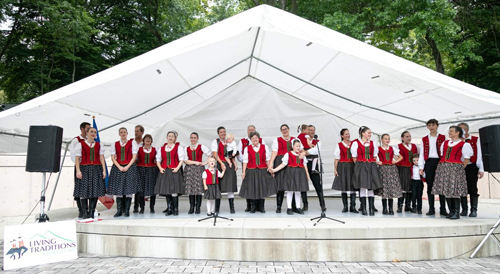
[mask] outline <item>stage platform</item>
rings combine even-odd
[[[266,213],[244,213],[245,199],[235,199],[236,214],[228,214],[228,199],[223,199],[221,205],[221,216],[233,218],[233,221],[218,219],[216,227],[212,221],[197,222],[206,216],[205,200],[200,214],[187,215],[189,205],[186,197],[180,197],[180,216],[165,216],[161,211],[165,209],[165,200],[161,199],[157,202],[155,214],[149,213],[149,203],[144,214],[132,213],[130,217],[113,218],[116,209],[100,211],[103,221],[93,223],[77,224],[79,251],[85,253],[117,256],[228,260],[247,261],[359,261],[428,260],[447,259],[457,256],[466,258],[499,218],[500,208],[500,200],[480,200],[478,218],[463,217],[459,220],[449,220],[438,215],[432,217],[424,216],[428,206],[424,204],[423,215],[406,212],[388,216],[381,213],[382,208],[380,199],[376,199],[376,206],[380,211],[374,216],[366,216],[350,213],[341,213],[341,200],[337,198],[327,198],[327,216],[344,221],[345,224],[324,219],[315,226],[310,219],[320,215],[317,197],[309,197],[309,211],[302,215],[287,215],[284,209],[281,214],[275,213],[275,198],[266,199]],[[65,209],[48,212],[52,221],[74,218],[77,209]],[[477,256],[491,256],[500,254],[500,249],[489,239]],[[500,228],[495,233],[500,236]]]

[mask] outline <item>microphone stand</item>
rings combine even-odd
[[[200,222],[211,219],[215,219],[214,220],[213,226],[216,226],[217,218],[225,219],[226,220],[232,221],[234,220],[226,217],[219,216],[218,212],[217,211],[212,215],[198,220],[198,222]],[[217,172],[219,172],[218,169],[218,162],[216,157],[215,166],[215,171],[217,175],[217,178],[214,180],[218,180],[218,176]],[[218,158],[220,138],[217,138],[217,150],[216,153]],[[219,187],[220,189],[220,184],[216,187]],[[215,201],[217,205],[217,198]],[[220,204],[220,200],[219,198],[219,202]],[[219,209],[220,211],[220,206]]]
[[[323,191],[323,176],[322,176],[324,172],[323,168],[323,164],[322,160],[319,145],[319,141],[316,147],[317,147],[318,152],[318,158],[320,170],[319,174],[321,191]],[[323,219],[327,219],[345,224],[345,222],[338,220],[333,218],[327,217],[325,211],[322,209],[321,215],[317,217],[310,219],[310,221],[315,221],[313,220],[319,219],[312,225],[315,226]],[[325,203],[324,199],[324,195],[322,195],[322,198],[318,197],[318,198],[323,200],[319,202],[324,205]],[[318,136],[314,134],[314,139],[317,140]]]

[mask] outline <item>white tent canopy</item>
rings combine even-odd
[[[493,124],[500,115],[500,95],[451,78],[294,15],[266,5],[261,5],[144,54],[121,64],[0,113],[0,148],[0,152],[26,152],[25,142],[12,141],[12,134],[28,135],[30,125],[57,125],[63,128],[65,141],[79,134],[78,124],[83,121],[91,121],[91,116],[96,116],[102,142],[112,142],[118,139],[118,128],[124,126],[129,129],[129,138],[133,135],[133,127],[139,123],[154,137],[156,146],[162,143],[168,130],[176,130],[180,133],[179,140],[188,143],[190,131],[197,131],[205,144],[215,137],[216,127],[223,125],[238,138],[246,135],[246,126],[253,123],[268,142],[280,134],[279,126],[286,121],[294,129],[299,123],[315,124],[325,147],[325,153],[331,153],[341,127],[349,127],[354,137],[360,125],[367,125],[376,133],[398,133],[405,129],[421,125],[430,118],[446,121],[478,120]]]

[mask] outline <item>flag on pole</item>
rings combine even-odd
[[[104,195],[106,196],[99,197],[99,201],[107,208],[109,209],[113,206],[114,202],[113,196],[108,194]],[[96,124],[95,117],[94,115],[93,117],[93,126],[96,130],[97,134],[95,141],[100,142],[99,132]],[[109,175],[108,171],[106,161],[105,164],[106,173],[105,184],[107,190],[108,184]]]

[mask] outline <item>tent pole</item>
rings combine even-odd
[[[311,83],[292,74],[273,65],[267,62],[262,60],[257,57],[253,56],[256,60],[265,64],[289,76],[307,84],[320,90],[330,94],[337,97],[358,105],[374,110],[386,113],[391,115],[396,116],[407,119],[423,123],[425,123],[425,121],[420,120],[410,117],[403,115],[402,115],[374,107],[360,103],[346,97],[337,94]]]
[[[48,207],[47,211],[50,211],[52,202],[55,194],[55,192],[57,188],[60,177],[61,171],[62,173],[63,166],[66,156],[69,146],[70,142],[68,142],[67,141],[66,146],[62,161],[61,162],[60,169],[58,173],[53,191],[51,197]]]
[[[254,55],[254,53],[256,45],[259,35],[261,27],[258,27],[258,28],[255,38],[254,43],[251,54],[250,56],[253,57]],[[248,75],[250,75],[250,73],[252,65],[252,57],[250,60],[248,71]]]

